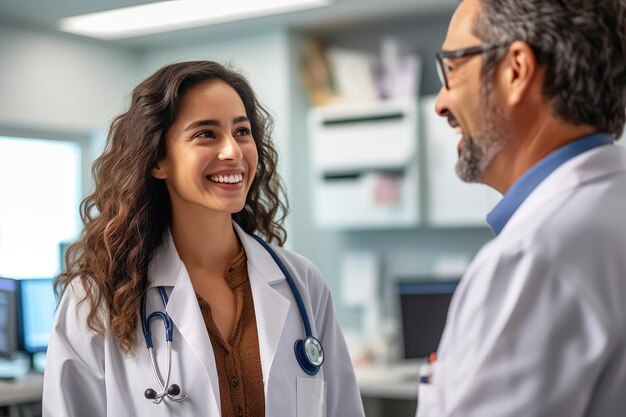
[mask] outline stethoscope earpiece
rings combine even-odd
[[[168,388],[167,393],[170,396],[177,396],[181,393],[181,389],[179,385],[175,384],[173,384]]]
[[[188,396],[184,396],[177,398],[181,394],[181,390],[180,386],[176,384],[172,384],[162,394],[158,394],[154,389],[150,388],[145,390],[144,395],[146,399],[151,400],[156,403],[160,403],[165,396],[174,401],[182,401],[188,398]]]
[[[149,388],[145,390],[144,395],[146,399],[153,400],[156,398],[157,394],[155,390],[151,388]]]

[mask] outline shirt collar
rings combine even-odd
[[[519,207],[537,186],[557,168],[570,159],[587,151],[600,146],[612,144],[613,140],[609,134],[605,133],[596,133],[571,142],[559,148],[548,155],[537,163],[517,180],[492,211],[487,215],[487,221],[490,226],[496,235],[499,235],[512,216]]]

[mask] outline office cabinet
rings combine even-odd
[[[406,227],[417,225],[419,218],[419,207],[418,203],[419,187],[418,144],[417,129],[418,125],[417,104],[414,100],[400,101],[384,101],[313,108],[309,114],[309,143],[312,171],[310,176],[312,184],[315,222],[321,227],[335,229],[360,229]]]
[[[315,222],[321,227],[340,230],[412,227],[421,224],[437,227],[475,227],[486,226],[486,215],[502,197],[498,192],[483,184],[468,184],[460,180],[454,169],[458,158],[457,147],[459,137],[443,118],[434,113],[435,96],[427,96],[418,101],[396,101],[323,107],[312,109],[309,114],[310,152],[312,162],[311,185],[313,192]],[[425,213],[420,213],[420,198],[424,201]]]

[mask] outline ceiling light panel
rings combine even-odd
[[[232,0],[228,1],[220,0],[176,0],[151,3],[142,5],[71,17],[62,19],[59,24],[59,29],[66,32],[107,40],[115,40],[220,23],[321,7],[328,5],[332,0]]]

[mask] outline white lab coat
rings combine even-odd
[[[180,259],[169,234],[155,255],[149,271],[151,287],[164,286],[171,292],[167,310],[174,323],[174,333],[171,383],[178,383],[189,399],[178,404],[167,400],[160,404],[154,404],[143,396],[148,387],[160,392],[145,344],[138,313],[137,320],[138,347],[134,358],[123,357],[114,336],[99,337],[86,328],[86,306],[76,307],[76,296],[81,291],[76,284],[67,290],[61,301],[49,346],[44,377],[43,416],[91,417],[106,416],[116,417],[131,416],[221,416],[218,377],[213,351],[188,273]],[[293,295],[284,276],[267,251],[235,224],[235,228],[246,252],[249,277],[255,308],[266,405],[265,415],[278,417],[297,416],[297,402],[296,381],[298,377],[325,380],[327,385],[326,417],[363,417],[364,412],[350,359],[333,308],[329,291],[315,266],[303,257],[281,248],[275,249],[292,274],[304,300],[314,334],[323,344],[326,357],[319,373],[311,377],[301,370],[294,355],[294,342],[304,336],[303,322]],[[164,330],[160,320],[154,320],[152,327],[154,344],[162,374],[166,373],[166,354]],[[148,290],[147,313],[164,308],[155,287]]]
[[[545,179],[524,201],[499,235],[482,249],[469,267],[453,297],[430,385],[421,384],[418,393],[418,417],[515,417],[620,417],[626,415],[626,151],[618,146],[607,145],[588,151],[566,162]]]

